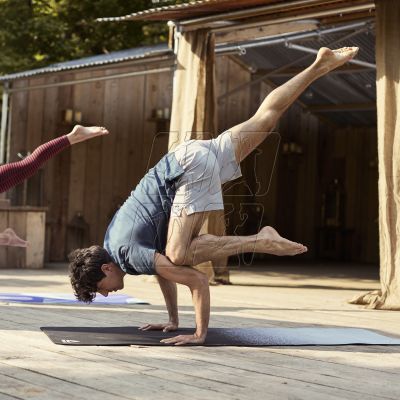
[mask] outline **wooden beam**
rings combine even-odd
[[[338,24],[347,22],[352,21],[350,22],[355,22],[358,20],[365,20],[369,19],[373,20],[375,17],[375,8],[371,8],[370,10],[366,11],[364,11],[352,14],[339,14],[322,18],[320,20],[321,25],[325,25]]]
[[[188,26],[188,22],[195,22],[195,20],[182,22],[179,24],[184,25],[184,30],[193,29],[197,29],[200,27],[213,27],[214,32],[231,31],[239,29],[256,27],[262,24],[267,24],[290,23],[301,20],[315,18],[319,20],[337,17],[341,20],[351,21],[354,19],[359,19],[361,12],[373,16],[372,12],[375,8],[374,2],[363,0],[355,0],[336,3],[327,3],[323,8],[320,4],[318,7],[311,7],[294,10],[289,10],[286,3],[281,5],[285,7],[270,13],[259,13],[250,17],[245,17],[234,20],[234,18],[224,18],[220,13],[218,16],[218,21],[225,20],[232,20],[230,25],[219,27],[214,27],[203,20],[197,19],[197,25]]]
[[[304,68],[292,67],[293,68],[288,68],[283,71],[274,72],[274,70],[258,69],[257,68],[257,72],[263,74],[268,74],[270,78],[277,77],[290,77],[296,75],[304,70]],[[329,73],[331,74],[348,74],[368,72],[375,71],[371,68],[347,65],[349,66],[344,66],[334,70]]]
[[[280,20],[284,17],[285,21],[280,22],[291,22],[297,20],[303,20],[309,18],[321,18],[334,15],[343,14],[353,14],[375,8],[374,0],[335,0],[331,1],[321,0],[297,0],[293,1],[278,2],[280,4],[272,4],[261,7],[253,7],[245,9],[228,12],[221,12],[210,15],[205,14],[196,18],[188,18],[188,14],[186,14],[186,19],[178,18],[169,12],[168,20],[178,20],[183,30],[190,30],[208,27],[214,28],[218,31],[231,31],[236,29],[243,24],[248,28],[259,25],[266,21]],[[228,21],[232,23],[219,27],[222,21]],[[103,18],[99,20],[104,21],[108,19]]]
[[[252,74],[258,72],[260,71],[254,68],[250,65],[245,63],[242,58],[235,55],[228,55],[228,58],[237,64],[242,68],[248,72]]]
[[[234,42],[241,42],[285,34],[297,32],[302,32],[317,29],[317,23],[310,21],[306,22],[302,21],[296,21],[292,22],[270,25],[259,25],[261,26],[245,29],[239,29],[232,31],[216,33],[215,37],[217,45],[222,43],[226,44]]]
[[[371,102],[369,103],[355,103],[333,104],[328,104],[316,105],[308,106],[309,111],[314,112],[337,112],[360,111],[368,111],[376,109],[376,103]]]

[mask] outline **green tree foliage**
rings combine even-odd
[[[0,53],[0,74],[9,73],[36,68],[54,63],[133,47],[145,44],[159,43],[167,40],[168,31],[165,23],[151,24],[138,21],[114,22],[97,22],[95,18],[113,16],[119,16],[150,8],[173,4],[182,3],[182,1],[172,1],[155,2],[149,0],[22,0],[0,0]]]

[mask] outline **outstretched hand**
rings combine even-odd
[[[153,330],[161,330],[164,332],[176,331],[178,328],[178,323],[172,322],[167,322],[169,323],[161,324],[147,324],[137,329],[144,331]]]
[[[200,336],[195,333],[192,335],[179,335],[171,338],[160,340],[161,343],[178,345],[193,344],[203,344],[205,341],[206,336]]]

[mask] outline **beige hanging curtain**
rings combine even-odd
[[[399,81],[400,75],[400,0],[376,0],[376,42],[378,137],[379,179],[379,219],[380,241],[380,268],[381,290],[368,293],[353,300],[353,304],[366,304],[371,308],[400,310],[400,85]]]
[[[207,28],[178,34],[178,43],[177,64],[173,84],[173,96],[169,142],[169,151],[173,150],[178,144],[190,139],[208,139],[217,136],[215,84],[215,43],[214,36]],[[227,267],[227,258],[211,263],[199,264],[196,268],[206,273],[210,280],[229,281],[229,275]],[[212,212],[212,217],[208,218],[202,228],[201,233],[208,233],[218,235],[225,235],[225,228],[223,211]]]
[[[214,93],[214,62],[215,54],[214,50],[215,44],[214,35],[205,29],[181,33],[178,37],[178,46],[177,63],[173,85],[173,99],[169,143],[169,150],[173,150],[177,145],[185,140],[194,139],[208,139],[216,135],[216,101]]]

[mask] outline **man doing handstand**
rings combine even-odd
[[[191,291],[195,310],[196,330],[192,335],[181,335],[162,340],[163,343],[179,345],[189,343],[201,344],[205,341],[210,317],[210,299],[208,277],[190,266],[246,252],[256,252],[277,255],[296,255],[308,251],[304,245],[282,238],[273,227],[263,227],[258,234],[250,236],[215,236],[210,234],[198,235],[204,219],[211,213],[224,208],[220,185],[241,176],[239,163],[252,152],[270,133],[283,113],[313,81],[353,58],[359,50],[354,46],[332,51],[327,48],[321,48],[313,64],[268,95],[255,114],[251,118],[210,140],[189,140],[179,145],[174,151],[167,154],[147,173],[115,215],[107,230],[103,247],[97,246],[77,250],[71,254],[70,275],[73,288],[78,299],[87,302],[92,301],[97,292],[105,296],[124,287],[123,281],[125,274],[155,274],[165,299],[170,321],[165,324],[149,324],[139,329],[145,330],[158,329],[168,332],[178,329],[177,283],[187,285]]]

